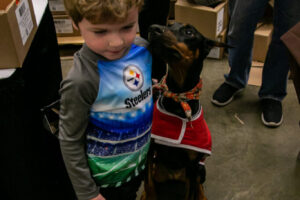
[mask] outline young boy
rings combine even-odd
[[[59,131],[60,146],[68,173],[71,180],[78,199],[87,200],[102,200],[123,199],[134,200],[138,189],[141,183],[141,174],[143,170],[150,142],[150,132],[153,107],[151,85],[151,70],[152,60],[151,56],[145,47],[146,41],[136,37],[136,33],[138,21],[138,12],[142,5],[142,0],[65,0],[65,6],[73,22],[74,27],[79,30],[85,42],[83,46],[74,56],[74,65],[67,77],[62,83]]]

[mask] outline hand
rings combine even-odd
[[[152,84],[157,84],[158,82],[158,80],[153,78],[152,79]]]
[[[107,200],[100,194],[94,198],[90,199],[93,200]]]

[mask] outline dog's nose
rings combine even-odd
[[[151,25],[148,30],[148,38],[150,41],[153,37],[161,35],[163,32],[164,34],[165,28],[165,26],[158,25],[154,24],[155,25]]]
[[[160,35],[158,34],[162,34],[165,30],[165,26],[158,25],[154,24],[155,25],[151,25],[149,28],[149,32],[155,34]]]

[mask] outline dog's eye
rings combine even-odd
[[[192,37],[194,36],[194,32],[190,29],[186,29],[185,31],[185,35]]]

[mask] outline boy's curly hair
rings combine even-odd
[[[88,20],[91,24],[98,24],[110,22],[119,22],[127,18],[128,10],[134,7],[141,9],[143,4],[143,0],[64,0],[64,4],[68,14],[72,19],[76,25],[84,18]]]

